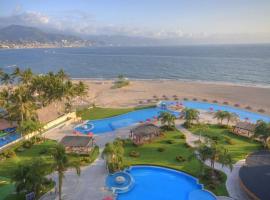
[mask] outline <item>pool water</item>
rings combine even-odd
[[[20,134],[16,133],[10,133],[2,137],[0,137],[0,147],[4,146],[20,138]]]
[[[204,190],[202,185],[198,183],[197,179],[185,173],[167,168],[151,166],[132,166],[129,171],[135,182],[134,187],[129,191],[125,193],[119,193],[116,200],[180,200],[214,200],[216,199],[214,195]]]
[[[139,110],[120,115],[114,117],[97,120],[92,120],[85,122],[94,126],[91,130],[94,134],[99,134],[107,132],[110,132],[120,128],[126,127],[140,122],[144,122],[148,119],[154,120],[154,117],[158,117],[160,113],[165,111],[170,112],[176,116],[179,116],[180,113],[166,110],[156,107],[157,108],[152,108]],[[76,127],[75,126],[75,130],[85,134],[86,134],[90,131],[87,129],[85,129],[83,125],[81,125]]]

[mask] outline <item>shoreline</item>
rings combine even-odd
[[[132,78],[127,78],[131,81],[152,82],[167,82],[167,81],[183,83],[190,83],[190,84],[194,83],[205,84],[209,84],[223,86],[237,86],[244,87],[261,88],[265,88],[270,89],[270,84],[258,84],[246,83],[232,82],[214,81],[195,80],[185,79],[150,79]],[[107,82],[111,82],[117,80],[117,78],[72,78],[71,76],[71,80],[76,81],[98,81],[98,82],[102,81]]]

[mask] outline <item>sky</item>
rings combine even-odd
[[[270,0],[0,0],[0,25],[1,27],[13,24],[27,25],[41,28],[47,30],[53,30],[83,35],[117,35],[138,36],[158,38],[191,38],[199,40],[211,38],[216,41],[247,41],[251,40],[261,42],[270,42]]]

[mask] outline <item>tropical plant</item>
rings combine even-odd
[[[229,168],[232,172],[233,166],[233,160],[231,154],[229,154],[228,150],[224,148],[222,148],[220,152],[220,156],[219,157],[218,162],[221,163],[222,167],[226,166],[229,167]]]
[[[198,122],[199,118],[199,116],[200,112],[198,110],[194,109],[190,109],[186,108],[185,110],[184,108],[184,114],[186,122],[185,121],[185,126],[188,128],[192,125],[195,120]]]
[[[75,162],[71,162],[68,158],[68,156],[63,145],[59,144],[58,144],[52,152],[53,160],[52,168],[57,171],[58,175],[58,182],[59,200],[63,199],[62,198],[62,189],[64,174],[67,170],[68,168],[72,167],[76,169],[77,175],[80,175],[80,167],[79,163]]]
[[[261,120],[258,120],[256,124],[256,126],[254,134],[255,136],[261,138],[263,141],[264,146],[266,147],[268,146],[267,143],[268,139],[270,136],[270,123],[267,123]]]
[[[47,173],[47,167],[45,163],[42,159],[38,159],[25,164],[19,164],[16,168],[13,173],[12,180],[15,184],[16,189],[17,193],[24,192],[29,193],[34,191],[36,199],[38,199],[39,198],[41,193],[45,191],[45,186],[48,181],[48,180],[45,176]]]
[[[227,119],[227,126],[228,126],[230,122],[234,122],[238,120],[239,119],[238,115],[237,115],[234,113],[232,113],[225,111],[224,115],[225,113],[225,119]]]
[[[176,119],[175,115],[172,114],[168,112],[161,112],[159,116],[158,115],[158,119],[162,122],[160,123],[164,126],[167,126],[168,129],[172,129],[175,125],[175,119]]]
[[[124,154],[123,141],[119,139],[117,139],[112,143],[107,143],[102,153],[102,157],[106,159],[107,166],[110,172],[113,172],[121,170],[123,166],[123,160]]]
[[[217,118],[215,119],[220,120],[220,124],[223,124],[223,120],[226,118],[227,112],[225,111],[218,111],[214,114],[214,118]]]

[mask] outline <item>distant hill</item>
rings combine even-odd
[[[35,41],[43,43],[50,42],[58,42],[62,40],[72,41],[76,41],[81,40],[81,38],[74,36],[61,34],[49,33],[43,31],[37,28],[24,26],[18,25],[10,25],[10,26],[0,29],[0,41],[11,41],[15,42],[22,41],[27,41],[31,42]]]

